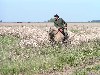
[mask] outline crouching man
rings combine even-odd
[[[54,14],[54,25],[58,30],[59,31],[64,35],[64,38],[63,40],[65,43],[66,39],[68,39],[67,27],[67,23],[61,18],[58,18],[60,17],[56,14],[55,16]]]

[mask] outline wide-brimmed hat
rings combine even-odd
[[[55,16],[54,14],[54,17],[58,17],[58,18],[60,17],[56,14]]]

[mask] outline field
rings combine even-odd
[[[48,32],[50,28],[55,28],[53,25],[53,23],[0,23],[0,75],[100,75],[100,23],[68,23],[68,28],[69,40],[72,42],[66,46],[57,45],[54,47],[51,46],[48,40]]]

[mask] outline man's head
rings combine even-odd
[[[60,17],[56,14],[55,16],[54,14],[54,18],[57,19]]]

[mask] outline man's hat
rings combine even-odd
[[[60,17],[56,14],[55,16],[54,14],[54,17],[58,17],[58,18]]]

